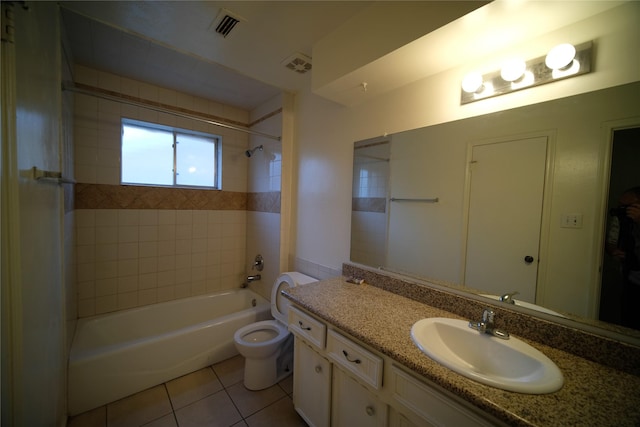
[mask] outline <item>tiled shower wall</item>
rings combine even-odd
[[[83,317],[237,287],[242,283],[246,235],[246,211],[219,210],[91,209],[76,210],[78,275],[79,287],[79,316]]]
[[[76,186],[76,239],[79,318],[224,289],[239,287],[246,273],[246,204],[248,159],[243,155],[250,142],[247,134],[134,106],[76,93],[74,122],[75,178],[81,185]],[[189,190],[192,199],[185,200],[185,191],[155,192],[153,187],[119,187],[119,172],[121,121],[123,117],[220,135],[223,142],[222,190],[212,194],[210,190]],[[77,65],[74,70],[74,82],[140,99],[148,102],[164,104],[185,111],[190,111],[238,124],[248,124],[249,112],[200,98]],[[151,196],[162,194],[163,199],[158,201]]]

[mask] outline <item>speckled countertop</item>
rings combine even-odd
[[[505,391],[478,383],[454,372],[432,360],[418,349],[410,338],[410,329],[415,322],[425,317],[441,317],[462,318],[457,315],[395,294],[367,284],[359,285],[348,283],[342,278],[335,278],[314,283],[285,291],[285,295],[304,309],[374,348],[429,380],[456,394],[470,403],[510,425],[523,426],[640,426],[640,377],[599,364],[551,347],[519,337],[541,351],[557,364],[564,376],[564,386],[558,392],[542,395],[529,395]]]

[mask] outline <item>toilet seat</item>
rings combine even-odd
[[[289,332],[286,326],[282,325],[280,322],[273,320],[267,320],[250,324],[237,330],[234,335],[234,341],[242,343],[243,346],[250,347],[264,347],[281,342],[288,336]],[[244,338],[247,336],[253,334],[262,330],[267,330],[276,334],[272,338],[260,340],[248,340]]]

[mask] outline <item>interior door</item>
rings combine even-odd
[[[465,285],[495,295],[516,291],[520,293],[517,299],[535,303],[539,248],[547,147],[547,137],[531,138],[473,146],[470,167],[470,181],[465,278]]]

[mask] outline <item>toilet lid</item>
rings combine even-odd
[[[288,323],[288,315],[289,307],[291,304],[290,300],[281,294],[281,291],[290,288],[311,283],[317,280],[298,272],[288,272],[286,273],[282,273],[276,280],[272,288],[271,301],[271,312],[273,317],[278,321],[285,325]]]
[[[291,303],[290,300],[281,294],[281,290],[290,288],[290,285],[284,280],[278,279],[278,283],[276,287],[274,287],[275,295],[272,295],[274,303],[271,304],[271,311],[274,318],[284,324],[288,323],[288,310]]]

